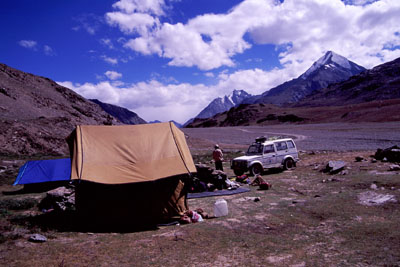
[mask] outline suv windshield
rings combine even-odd
[[[250,146],[249,147],[247,153],[247,155],[253,155],[262,154],[263,148],[264,147],[260,144],[254,144]]]

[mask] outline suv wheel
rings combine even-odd
[[[261,165],[259,164],[253,164],[255,165],[251,166],[250,170],[250,174],[254,176],[262,173],[263,169]]]
[[[284,169],[286,170],[290,170],[294,169],[295,165],[295,161],[294,163],[293,159],[290,158],[285,160],[283,166],[284,164]]]
[[[236,170],[235,168],[234,173],[236,176],[240,176],[244,174],[244,171],[242,170]]]

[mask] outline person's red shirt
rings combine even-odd
[[[221,150],[222,149],[215,149],[213,152],[213,157],[214,161],[223,161],[223,154]]]

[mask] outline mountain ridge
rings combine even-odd
[[[377,100],[384,100],[400,98],[400,57],[394,60],[377,66],[369,70],[364,71],[358,75],[350,77],[348,80],[337,83],[317,91],[306,97],[294,106],[319,106],[346,105],[357,104]]]
[[[106,112],[120,121],[125,124],[137,125],[138,124],[146,124],[147,122],[134,112],[133,112],[128,109],[115,105],[107,103],[105,103],[97,99],[88,99],[91,101],[97,104]]]
[[[281,106],[295,103],[315,91],[326,87],[330,84],[336,83],[347,79],[365,70],[365,68],[356,64],[337,54],[331,51],[328,51],[320,58],[308,69],[301,75],[299,77],[283,83],[257,96],[244,100],[243,103],[250,104],[258,103],[273,104]]]
[[[50,79],[21,71],[0,63],[0,140],[1,145],[0,154],[5,155],[15,154],[22,155],[68,155],[69,151],[65,139],[72,131],[76,125],[88,124],[95,125],[108,125],[121,124],[115,118],[105,112],[96,104],[88,100],[71,90],[58,84]]]
[[[317,90],[299,102],[294,104],[282,106],[261,103],[255,104],[242,104],[227,111],[216,115],[212,118],[206,119],[197,119],[186,127],[214,127],[233,126],[264,125],[284,123],[316,123],[339,122],[359,122],[400,121],[400,115],[398,111],[400,108],[400,58],[391,61],[377,66],[370,70],[366,70],[343,81],[329,85],[328,87]]]
[[[226,111],[235,106],[239,104],[245,99],[251,96],[250,94],[243,90],[238,90],[234,89],[232,93],[223,97],[219,97],[212,100],[195,118],[208,118],[213,116],[218,113],[220,113]]]

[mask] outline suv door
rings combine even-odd
[[[288,149],[288,155],[290,155],[296,160],[298,160],[298,152],[296,147],[293,141],[292,140],[288,140],[290,141],[287,141]]]
[[[263,165],[266,169],[267,168],[271,167],[271,165],[275,165],[277,162],[276,152],[273,144],[270,145],[265,145],[263,151],[263,161],[262,159]]]
[[[275,142],[274,144],[276,148],[277,158],[277,163],[282,163],[284,159],[284,158],[288,153],[288,147],[286,141],[278,141],[280,142]]]

